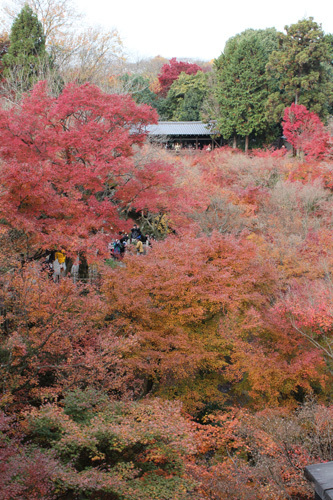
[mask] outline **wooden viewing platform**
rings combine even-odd
[[[149,139],[153,142],[158,142],[165,145],[170,149],[177,144],[183,148],[187,148],[190,146],[197,150],[209,146],[213,149],[222,145],[223,141],[214,123],[206,124],[200,121],[184,121],[180,122],[172,121],[160,121],[156,124],[147,126],[147,131]]]

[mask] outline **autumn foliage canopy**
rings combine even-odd
[[[146,126],[157,118],[148,106],[138,106],[128,96],[108,95],[92,85],[67,85],[57,98],[49,94],[46,84],[41,81],[17,106],[0,111],[1,226],[0,281],[0,374],[1,382],[0,445],[1,500],[16,498],[77,499],[88,497],[116,500],[147,500],[312,499],[313,493],[303,477],[303,467],[312,462],[332,460],[332,309],[333,299],[331,272],[333,264],[332,173],[329,162],[321,162],[323,129],[314,115],[293,106],[285,114],[285,133],[293,145],[305,152],[307,163],[282,151],[258,151],[248,155],[225,148],[178,157],[144,142]],[[43,260],[47,251],[62,249],[70,260],[78,252],[95,272],[95,279],[73,281],[69,275],[56,282],[46,273]],[[109,260],[107,243],[132,225],[134,220],[155,237],[146,254],[138,256],[130,243],[122,262]],[[310,135],[316,143],[310,147],[307,139]]]
[[[0,142],[2,191],[0,203],[6,226],[23,231],[29,239],[29,245],[47,248],[64,245],[70,250],[103,251],[106,242],[100,237],[101,231],[120,228],[120,213],[129,209],[149,209],[149,199],[155,200],[157,185],[163,181],[170,182],[170,171],[159,161],[148,162],[139,169],[133,160],[134,146],[141,146],[145,137],[145,127],[156,120],[156,114],[146,105],[137,106],[129,96],[109,95],[89,84],[78,86],[70,83],[57,99],[48,93],[46,82],[40,82],[25,97],[20,106],[0,111]]]

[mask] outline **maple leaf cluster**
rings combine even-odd
[[[188,75],[194,75],[199,71],[203,71],[201,67],[194,63],[190,63],[181,61],[177,61],[176,57],[169,60],[169,62],[163,65],[160,72],[158,76],[159,88],[159,94],[164,97],[167,95],[173,82],[178,79],[179,76],[182,72]]]

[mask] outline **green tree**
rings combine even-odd
[[[193,75],[189,75],[183,72],[172,84],[167,96],[165,103],[165,115],[167,119],[178,121],[197,121],[201,119],[201,108],[208,89],[207,84],[207,74],[200,71]]]
[[[119,68],[115,68],[123,57],[122,43],[116,29],[104,30],[99,27],[92,27],[83,21],[84,16],[76,10],[75,0],[3,0],[3,6],[0,10],[0,25],[9,30],[13,21],[24,6],[28,5],[38,18],[43,28],[46,49],[52,61],[52,67],[47,63],[42,69],[42,73],[37,79],[42,80],[46,79],[53,87],[55,78],[57,88],[60,74],[63,81],[62,85],[74,81],[80,84],[87,82],[99,85],[104,90],[109,89],[111,75],[119,73]]]
[[[219,109],[217,120],[219,130],[226,139],[234,137],[234,147],[236,143],[236,136],[245,137],[245,151],[248,149],[250,135],[258,135],[263,133],[268,127],[265,111],[265,106],[269,93],[266,72],[266,65],[268,61],[269,53],[277,47],[277,32],[273,29],[266,30],[248,30],[228,40],[224,52],[215,62],[216,80],[216,86],[215,91]]]
[[[327,69],[328,77],[329,82],[331,83],[330,88],[330,99],[328,99],[328,115],[333,115],[333,97],[332,86],[333,78],[333,34],[326,34],[325,37],[325,41],[327,45],[329,53],[329,62],[324,64]]]
[[[271,81],[278,84],[278,89],[270,95],[268,101],[267,114],[275,121],[281,121],[284,109],[293,103],[304,105],[308,110],[317,113],[322,119],[327,116],[332,99],[333,84],[332,79],[332,51],[330,38],[325,35],[321,27],[311,17],[289,26],[285,26],[286,34],[279,33],[279,48],[271,53],[267,67],[267,74]]]
[[[7,76],[13,71],[20,76],[22,91],[31,87],[39,70],[40,66],[48,62],[48,55],[45,48],[45,38],[42,25],[37,16],[28,5],[25,5],[14,21],[11,30],[9,38],[10,42],[8,53],[4,56],[3,61],[5,67],[3,75]]]
[[[156,109],[157,103],[157,97],[155,93],[150,89],[150,83],[149,79],[141,75],[137,74],[131,75],[127,73],[120,78],[124,93],[129,93],[137,104],[146,104]]]

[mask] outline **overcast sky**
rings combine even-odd
[[[90,24],[99,24],[108,28],[117,28],[127,52],[133,60],[159,55],[169,58],[173,57],[182,58],[186,57],[210,60],[220,55],[228,38],[249,28],[260,29],[271,27],[283,31],[284,26],[292,24],[303,18],[312,16],[316,22],[321,23],[325,33],[333,33],[333,0],[282,0],[271,2],[264,0],[161,0],[76,0],[78,10],[85,13]]]

